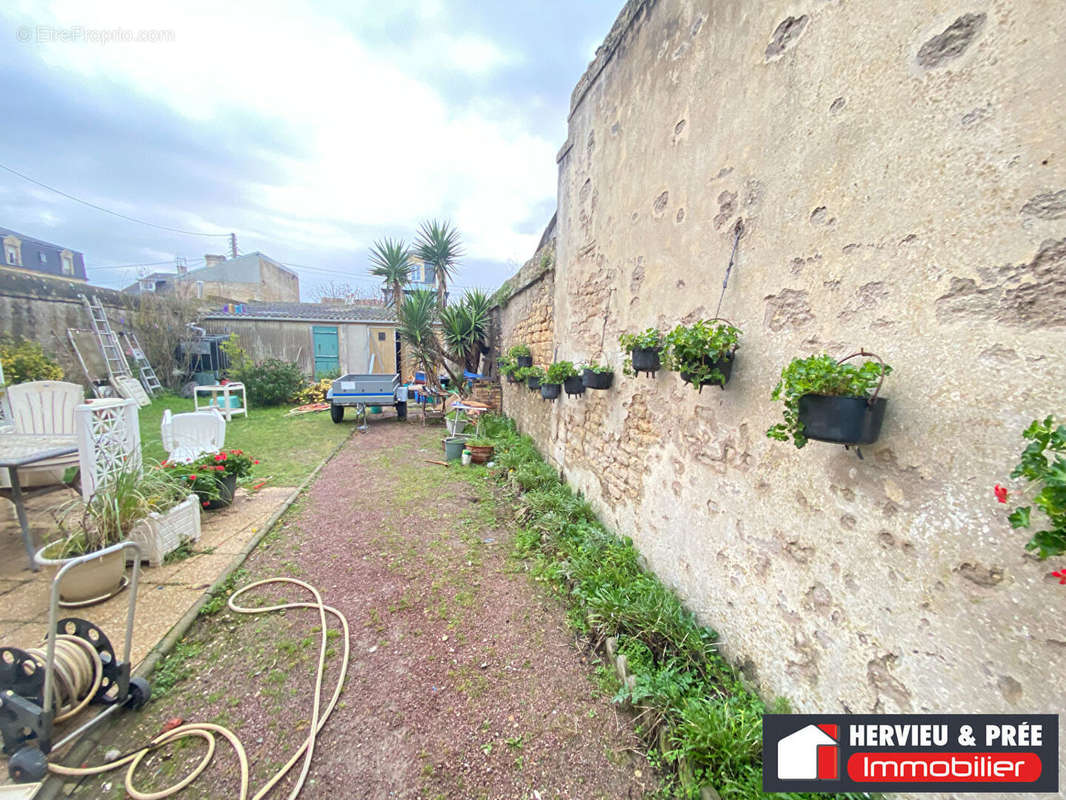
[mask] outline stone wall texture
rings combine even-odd
[[[1005,482],[1024,444],[1019,434],[1033,418],[1066,413],[1066,74],[1066,17],[1057,3],[905,0],[889,8],[873,0],[660,0],[629,3],[574,92],[568,139],[560,153],[555,259],[531,284],[516,276],[501,316],[503,346],[525,341],[540,363],[605,357],[620,368],[619,333],[714,317],[738,219],[744,229],[720,312],[744,331],[730,385],[697,393],[672,373],[616,380],[614,389],[549,404],[505,382],[504,407],[619,534],[632,536],[649,565],[722,635],[724,652],[764,694],[788,696],[797,710],[869,712],[1050,712],[1066,699],[1066,591],[1049,574],[1065,560],[1038,561],[1023,551],[1029,534],[1011,530],[991,488]],[[880,440],[862,454],[814,441],[802,451],[764,436],[781,412],[769,394],[791,358],[824,351],[844,357],[862,347],[880,354],[895,370],[885,383],[888,411]]]

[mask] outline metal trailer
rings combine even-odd
[[[331,419],[336,423],[341,423],[346,407],[358,407],[364,421],[367,405],[391,405],[396,408],[397,416],[401,421],[407,418],[407,387],[400,385],[400,376],[383,374],[347,374],[333,381],[330,389],[327,393],[327,399],[330,403]]]

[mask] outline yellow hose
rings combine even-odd
[[[297,608],[313,608],[319,612],[321,637],[309,734],[295,753],[254,795],[253,800],[261,800],[291,769],[303,756],[303,766],[288,799],[295,800],[304,786],[309,771],[317,737],[338,702],[346,676],[350,651],[350,635],[348,619],[338,610],[325,604],[316,588],[300,580],[289,578],[272,578],[250,584],[233,593],[227,604],[234,613],[253,614]],[[172,796],[192,783],[209,765],[215,750],[215,733],[226,737],[236,753],[240,764],[241,777],[239,800],[247,800],[249,788],[249,768],[246,752],[238,737],[225,727],[211,723],[189,723],[159,735],[147,746],[118,760],[94,767],[76,768],[49,763],[49,770],[59,775],[76,777],[100,774],[129,764],[124,780],[126,791],[135,800],[160,800]],[[178,783],[154,793],[142,793],[133,786],[134,773],[145,757],[154,750],[188,736],[206,739],[209,748],[197,766]],[[305,589],[314,597],[314,602],[285,603],[253,608],[237,605],[237,598],[254,588],[275,583],[289,583]],[[321,693],[327,650],[326,613],[334,615],[340,622],[343,632],[343,653],[336,685],[327,707],[321,710]],[[95,687],[87,696],[90,700],[101,680],[102,670],[98,653],[94,664],[95,680],[86,680],[83,667],[74,664],[78,659],[64,657],[64,667],[73,674],[63,681],[80,687],[92,682]],[[59,662],[58,643],[65,638],[82,642],[78,637],[61,637],[57,638],[57,666]],[[86,699],[72,711],[66,712],[63,718],[70,716],[87,703]],[[79,694],[67,698],[68,705]]]

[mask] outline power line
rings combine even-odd
[[[156,262],[139,262],[130,264],[116,265],[96,266],[86,265],[86,269],[98,271],[112,270],[137,267],[172,265],[175,263],[174,258],[169,260]],[[204,259],[197,259],[192,263],[197,263]]]
[[[162,230],[185,235],[211,237],[231,237],[230,233],[215,233],[193,232],[156,224],[128,216],[111,210],[81,199],[56,188],[41,182],[1,163],[0,168],[29,182],[76,202],[102,212],[136,223]]]

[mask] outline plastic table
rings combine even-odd
[[[79,452],[74,436],[38,434],[22,434],[10,433],[0,435],[0,468],[7,468],[11,485],[9,489],[0,489],[0,495],[7,496],[14,503],[31,569],[37,572],[39,568],[35,560],[35,548],[24,506],[25,493],[21,489],[18,476],[18,469],[51,459]],[[35,494],[40,492],[29,492]]]
[[[242,414],[247,417],[247,403],[245,387],[243,383],[237,382],[231,382],[226,384],[206,385],[196,386],[194,394],[194,410],[201,410],[200,404],[201,395],[211,394],[210,398],[206,404],[206,408],[215,408],[223,415],[227,422],[231,421],[232,416]],[[230,407],[230,397],[239,397],[240,405],[236,407]]]

